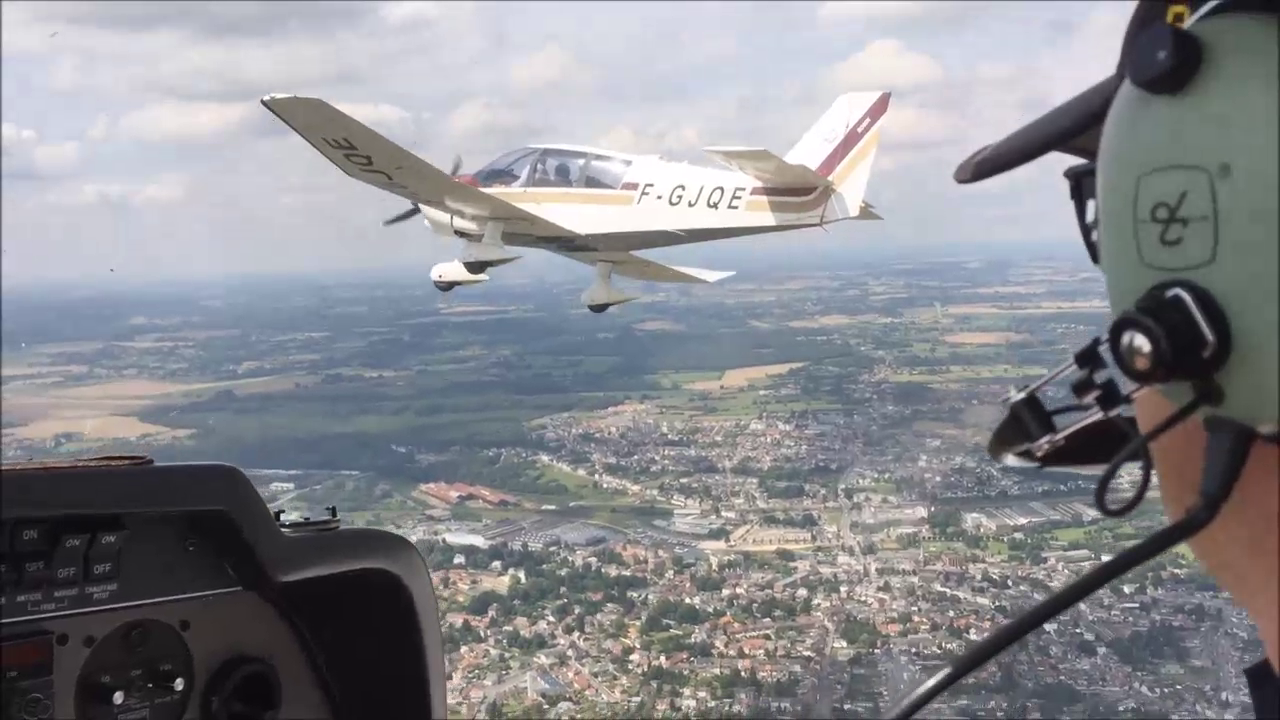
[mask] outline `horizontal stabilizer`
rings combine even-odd
[[[766,149],[762,148],[732,147],[706,147],[704,151],[729,167],[753,178],[762,184],[777,187],[823,187],[829,184],[829,180],[808,167],[788,162]]]
[[[668,266],[627,252],[589,252],[556,252],[561,256],[590,265],[602,262],[612,263],[612,274],[636,280],[660,283],[714,283],[737,273],[730,271],[718,271],[687,267]]]

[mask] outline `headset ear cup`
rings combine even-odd
[[[1187,86],[1199,70],[1203,56],[1203,49],[1197,37],[1189,31],[1169,24],[1157,23],[1142,30],[1130,48],[1124,60],[1125,74],[1129,81],[1146,92],[1158,95],[1171,95],[1177,93]]]

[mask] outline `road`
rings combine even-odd
[[[881,651],[880,660],[887,708],[894,705],[916,687],[920,681],[920,677],[911,660],[895,651],[886,649]]]
[[[834,690],[832,656],[833,643],[842,625],[842,620],[838,618],[833,619],[828,615],[826,626],[827,632],[826,645],[819,664],[819,673],[818,684],[813,711],[813,717],[825,720],[831,718],[834,700]]]
[[[842,511],[841,509],[840,531],[839,535],[840,541],[840,546],[842,550],[850,547],[853,540],[853,535],[851,527],[851,502],[842,498],[841,503]]]

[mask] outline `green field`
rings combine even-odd
[[[589,477],[549,464],[540,464],[542,478],[547,481],[557,481],[568,487],[572,498],[569,502],[607,502],[616,501],[621,495],[595,485],[598,482]],[[555,496],[558,502],[564,502],[564,496]]]
[[[999,557],[1004,557],[1008,555],[1009,549],[1007,543],[1000,541],[990,541],[986,543],[985,551],[990,554]]]
[[[716,381],[722,377],[723,372],[666,372],[648,377],[661,387],[672,389],[682,389],[687,383]]]
[[[1062,542],[1067,542],[1082,541],[1086,539],[1086,534],[1087,528],[1080,527],[1078,528],[1066,528],[1055,530],[1052,533],[1055,539]]]

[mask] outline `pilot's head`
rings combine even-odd
[[[1087,161],[1067,171],[1089,252],[1105,276],[1113,320],[1101,343],[1115,370],[1141,389],[1133,404],[1139,428],[1147,434],[1172,426],[1150,444],[1164,506],[1171,519],[1180,518],[1199,501],[1203,479],[1229,458],[1223,437],[1252,437],[1232,495],[1215,521],[1190,543],[1201,563],[1256,621],[1273,666],[1280,666],[1280,596],[1277,591],[1280,460],[1276,444],[1280,399],[1280,179],[1280,85],[1277,13],[1275,0],[1218,0],[1187,3],[1141,2],[1131,21],[1117,73],[1007,138],[975,153],[954,174],[958,183],[976,182],[1019,166],[1056,149]],[[1087,384],[1072,388],[1078,398],[1116,412],[1125,399]],[[1054,422],[1036,414],[1042,406],[1025,416],[1033,441],[1055,436]],[[1096,226],[1083,214],[1096,189]],[[1044,451],[1053,443],[1027,443]],[[1076,356],[1091,365],[1092,354]]]

